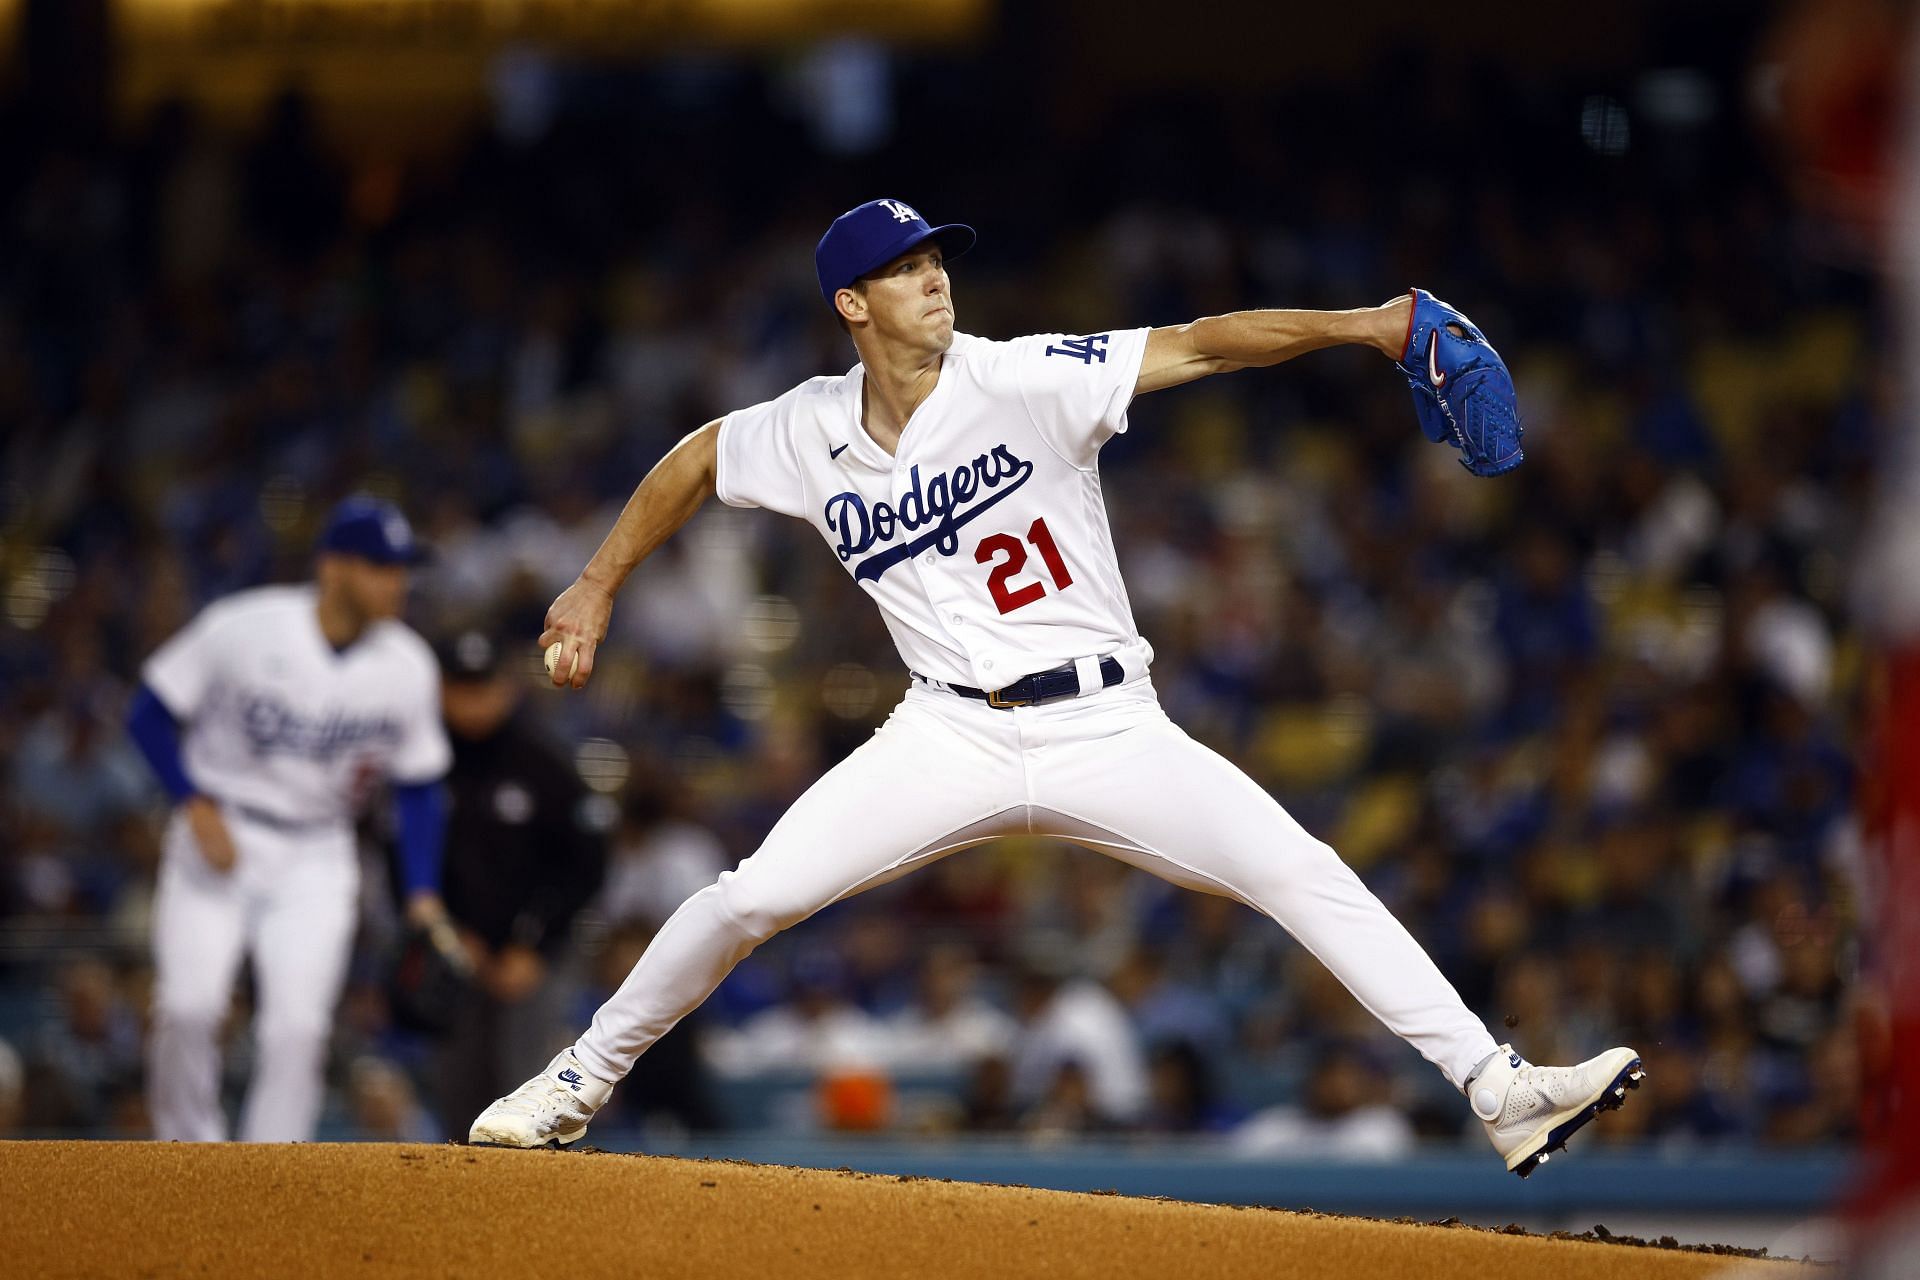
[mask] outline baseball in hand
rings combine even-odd
[[[550,677],[555,673],[557,665],[560,661],[564,646],[562,641],[556,641],[549,645],[545,652],[545,669]],[[579,665],[579,655],[577,649],[566,677],[570,682]]]

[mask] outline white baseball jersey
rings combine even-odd
[[[936,680],[997,690],[1030,673],[1131,646],[1143,649],[1118,567],[1095,464],[1100,446],[1124,429],[1149,330],[1133,329],[1080,337],[1038,335],[1003,342],[956,334],[934,389],[911,416],[891,457],[866,432],[861,418],[864,367],[856,364],[845,376],[813,378],[772,401],[732,413],[723,421],[718,438],[717,493],[729,505],[767,508],[811,522],[879,608],[908,669]]]
[[[318,624],[316,590],[310,586],[274,586],[245,591],[213,603],[151,656],[142,672],[145,682],[183,725],[183,762],[194,786],[224,803],[249,808],[289,823],[348,823],[381,778],[403,783],[429,782],[445,774],[452,755],[441,721],[438,665],[425,641],[399,620],[377,621],[342,652],[331,647]]]

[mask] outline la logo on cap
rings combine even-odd
[[[877,202],[891,213],[897,222],[906,223],[924,220],[915,210],[901,202],[890,199],[882,199]]]

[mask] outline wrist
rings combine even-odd
[[[627,574],[595,563],[591,561],[582,571],[577,580],[578,584],[596,591],[604,595],[610,603],[623,584]]]
[[[1410,292],[1369,310],[1369,323],[1366,341],[1390,359],[1397,361],[1404,356],[1410,332],[1413,298]]]

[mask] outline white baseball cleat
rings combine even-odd
[[[543,1071],[509,1094],[493,1102],[472,1124],[468,1139],[469,1144],[526,1148],[570,1145],[583,1136],[589,1121],[610,1095],[613,1085],[590,1076],[581,1066],[571,1047],[557,1055]]]
[[[1469,1084],[1469,1100],[1497,1151],[1505,1158],[1507,1168],[1525,1179],[1554,1152],[1564,1149],[1567,1138],[1603,1111],[1620,1108],[1629,1089],[1637,1089],[1644,1076],[1639,1055],[1631,1048],[1617,1047],[1572,1067],[1541,1067],[1526,1062],[1507,1044]]]

